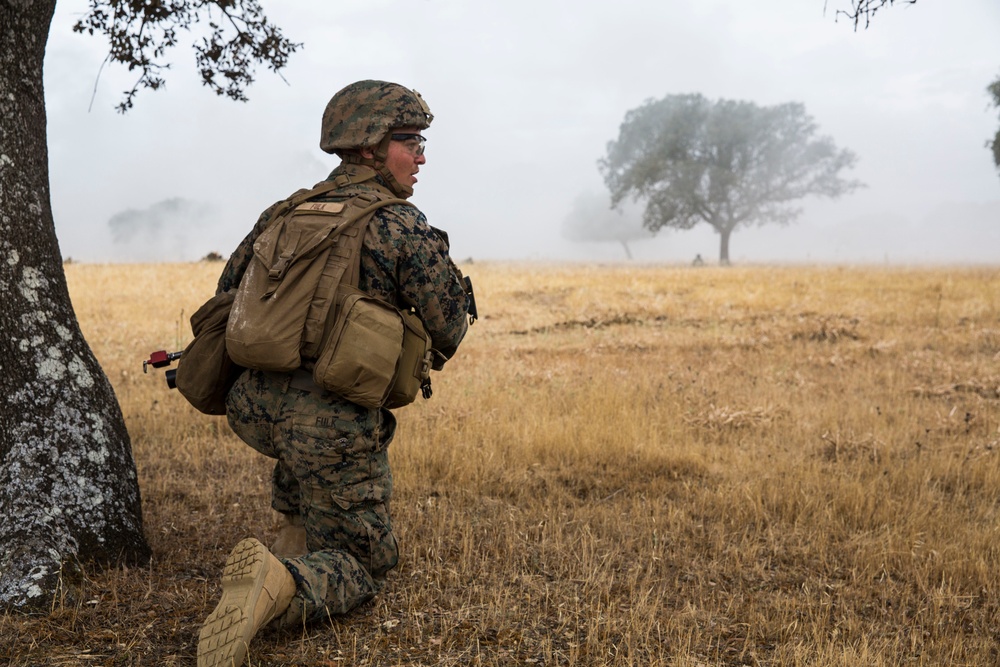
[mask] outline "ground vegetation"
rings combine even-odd
[[[481,318],[456,358],[434,380],[435,396],[399,411],[400,427],[390,451],[397,486],[392,508],[402,547],[401,561],[379,598],[351,614],[283,635],[262,634],[249,653],[251,665],[571,665],[698,666],[711,665],[986,665],[998,661],[1000,614],[1000,271],[996,267],[748,266],[724,268],[635,265],[575,266],[478,262],[462,267],[476,281]],[[146,567],[84,572],[85,595],[75,602],[57,599],[47,617],[0,616],[0,663],[13,666],[193,665],[198,628],[219,597],[219,573],[232,544],[250,534],[269,541],[275,530],[268,505],[271,462],[236,440],[223,420],[195,413],[158,373],[143,375],[140,362],[152,348],[181,348],[189,337],[186,320],[213,287],[219,268],[199,262],[185,265],[65,267],[82,326],[119,395],[133,439],[152,559]]]

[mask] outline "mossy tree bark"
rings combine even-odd
[[[0,305],[0,458],[0,609],[36,612],[48,610],[58,595],[74,592],[80,563],[145,562],[150,554],[143,533],[139,490],[129,436],[112,387],[82,335],[69,296],[50,205],[46,126],[42,71],[46,43],[56,0],[0,0]]]

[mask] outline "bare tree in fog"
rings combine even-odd
[[[143,209],[128,208],[116,213],[109,218],[107,223],[117,255],[132,261],[189,261],[202,256],[209,250],[217,235],[217,214],[214,208],[206,203],[179,197],[172,197],[154,203]]]
[[[617,140],[608,143],[607,156],[598,162],[615,207],[629,197],[646,202],[642,224],[653,232],[663,228],[690,229],[704,221],[720,235],[720,262],[729,263],[730,235],[739,227],[771,223],[786,224],[796,220],[801,211],[790,204],[811,194],[835,198],[862,186],[861,182],[841,179],[838,173],[853,166],[857,158],[850,151],[837,149],[830,137],[815,137],[817,127],[799,102],[760,108],[751,102],[723,100],[711,102],[699,94],[670,95],[658,101],[652,100],[626,114]]]
[[[640,213],[632,211],[624,211],[619,208],[613,208],[609,199],[606,195],[588,192],[580,195],[575,199],[570,214],[563,220],[562,235],[569,240],[585,242],[616,242],[621,244],[629,261],[633,257],[628,242],[652,238],[653,233],[642,226]]]
[[[155,203],[143,210],[129,208],[115,214],[109,218],[108,225],[115,243],[128,243],[134,240],[157,242],[168,228],[181,226],[196,228],[201,227],[208,209],[205,205],[178,197],[173,197]]]

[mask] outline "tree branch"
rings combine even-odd
[[[845,16],[853,23],[856,32],[863,16],[864,22],[864,28],[867,29],[875,15],[878,11],[887,5],[891,6],[894,4],[915,4],[918,0],[851,0],[851,10],[836,10],[835,15],[835,19],[841,15]],[[824,2],[824,12],[826,5]]]
[[[109,60],[126,66],[130,70],[139,69],[140,76],[131,90],[127,91],[117,109],[123,113],[130,109],[139,90],[145,88],[156,90],[165,84],[161,71],[170,68],[170,63],[162,61],[166,51],[177,43],[177,30],[191,31],[192,24],[199,23],[203,15],[208,16],[211,35],[195,45],[196,61],[204,84],[219,94],[241,101],[247,101],[246,90],[254,81],[254,66],[262,63],[281,77],[280,71],[287,63],[289,56],[303,46],[286,39],[279,29],[268,22],[257,0],[89,0],[89,11],[72,27],[75,32],[99,33],[107,36],[110,42]],[[210,20],[213,8],[218,9],[225,17],[234,35],[230,37],[226,28]]]

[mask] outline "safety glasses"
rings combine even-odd
[[[425,137],[416,133],[394,133],[390,135],[391,140],[403,142],[407,149],[412,155],[419,156],[423,155],[426,141]]]

